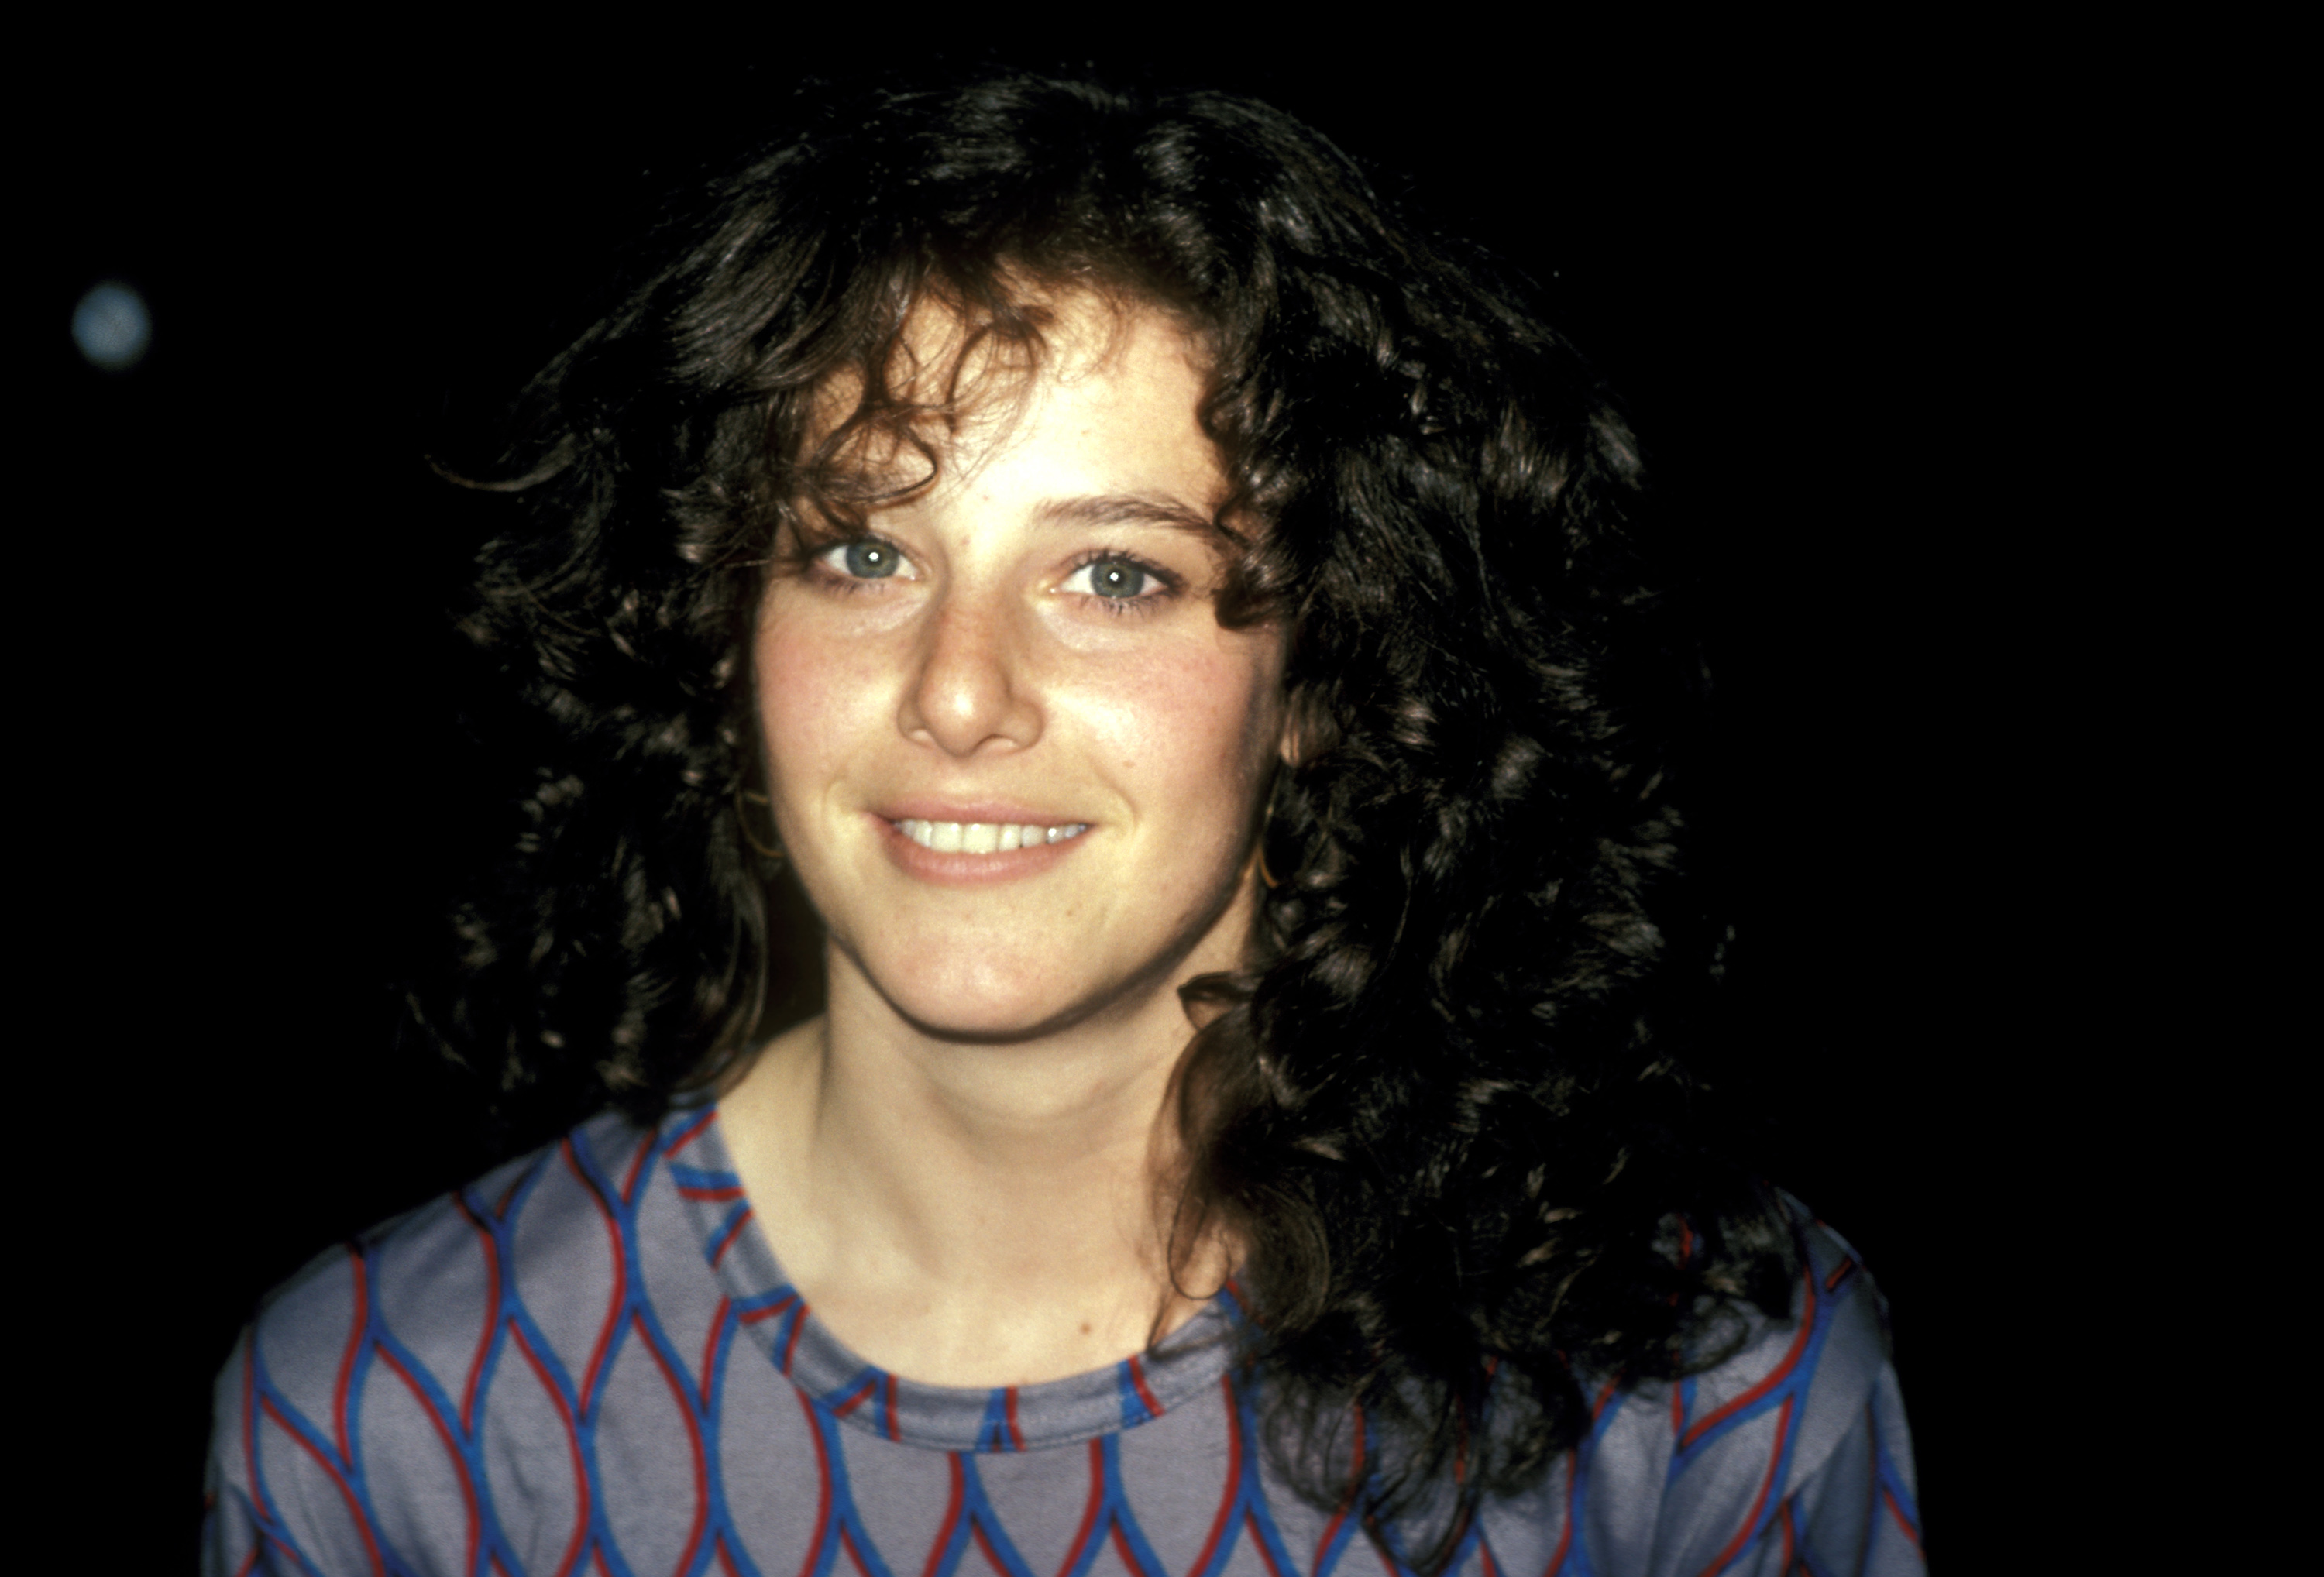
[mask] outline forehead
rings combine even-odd
[[[977,468],[1036,433],[1053,442],[1056,422],[1074,423],[1077,442],[1094,448],[1137,451],[1167,448],[1217,475],[1217,455],[1201,433],[1198,412],[1210,376],[1209,357],[1177,316],[1139,301],[1091,290],[1028,295],[1006,316],[973,318],[953,302],[925,297],[865,365],[851,364],[816,386],[801,447],[816,468],[853,476],[892,497]]]

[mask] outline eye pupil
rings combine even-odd
[[[1095,566],[1091,583],[1099,595],[1115,597],[1137,596],[1143,590],[1146,578],[1145,572],[1135,565],[1111,559]]]
[[[875,578],[890,576],[894,573],[896,561],[894,553],[883,544],[874,541],[858,541],[846,545],[844,561],[849,574],[860,578]]]

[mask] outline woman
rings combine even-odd
[[[862,1572],[1333,1572],[1356,1560],[1425,1572],[1918,1570],[1909,1452],[1873,1289],[1839,1240],[1691,1142],[1677,1056],[1711,954],[1707,927],[1669,899],[1676,835],[1655,725],[1678,683],[1634,528],[1641,480],[1630,435],[1585,368],[1484,266],[1399,226],[1327,143],[1263,106],[1013,78],[829,105],[811,129],[722,187],[637,290],[536,383],[533,449],[503,484],[525,516],[487,549],[475,632],[512,667],[539,721],[541,772],[503,897],[463,917],[474,986],[453,1027],[517,1083],[592,1077],[614,1110],[313,1266],[275,1296],[221,1377],[209,1559],[217,1570],[825,1572],[845,1554]],[[824,1010],[786,1028],[771,918],[793,880],[818,920]]]

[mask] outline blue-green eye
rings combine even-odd
[[[1136,561],[1121,558],[1102,558],[1080,567],[1066,579],[1064,589],[1114,599],[1134,599],[1145,595],[1154,576]]]
[[[861,539],[827,548],[818,558],[828,568],[854,579],[877,579],[893,576],[908,568],[908,561],[890,543],[875,539]]]

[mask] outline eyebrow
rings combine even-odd
[[[1034,510],[1034,518],[1047,524],[1092,526],[1127,524],[1157,525],[1194,533],[1209,540],[1221,535],[1214,519],[1168,495],[1157,493],[1130,493],[1093,495],[1046,501]]]

